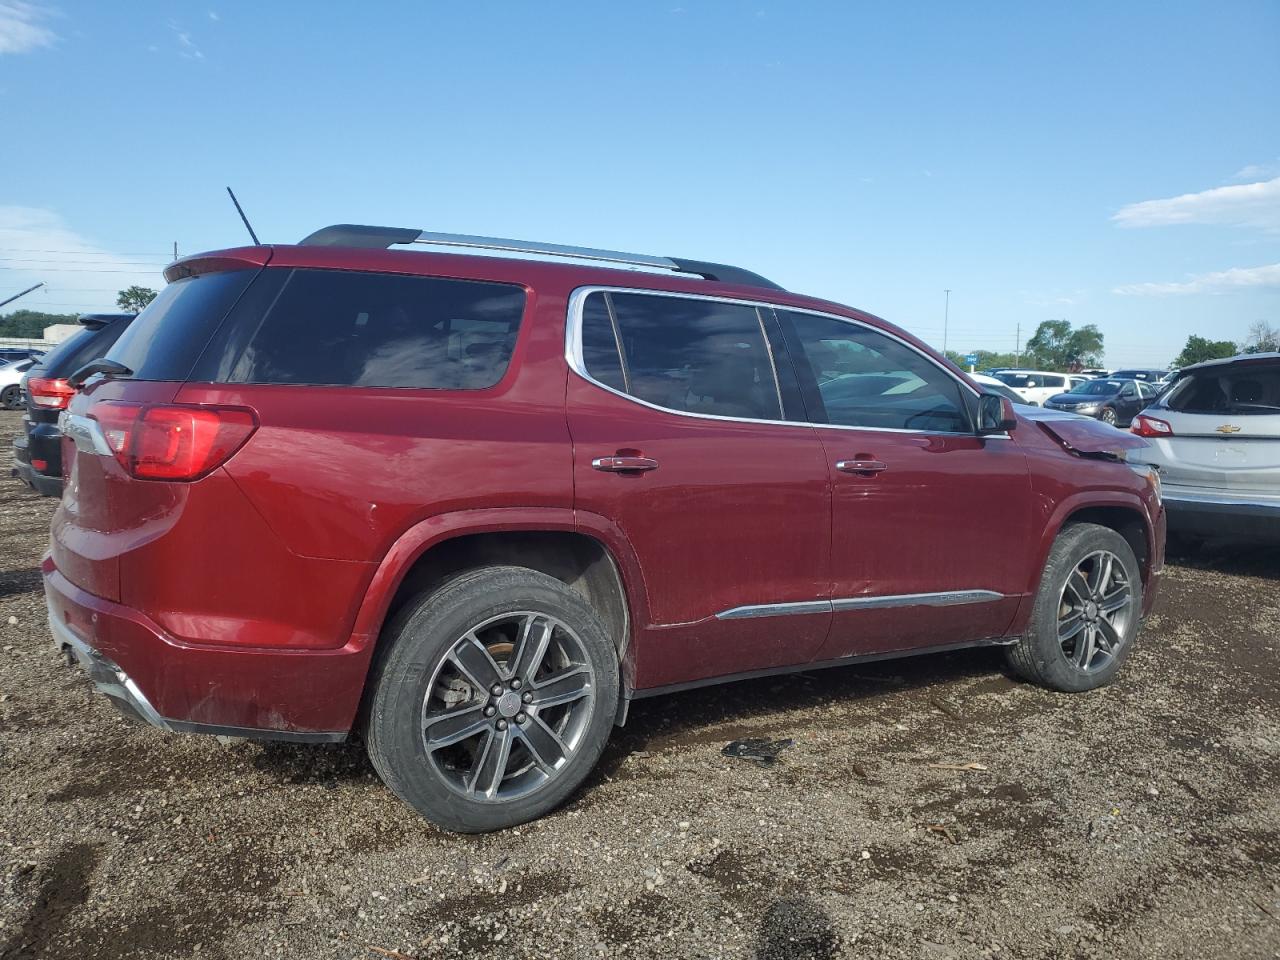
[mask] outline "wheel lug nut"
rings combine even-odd
[[[503,693],[503,689],[501,683],[495,683],[490,689],[491,694],[495,697],[500,697]]]
[[[522,696],[522,702],[527,704],[532,702],[533,698],[533,693],[530,691],[526,691]]]
[[[510,686],[512,690],[516,690],[520,689],[522,685],[522,681],[518,678],[515,678],[510,681]]]
[[[499,719],[496,724],[498,731],[503,731],[507,729],[508,725],[507,721],[504,719]]]
[[[527,720],[527,714],[521,712],[516,715],[515,719],[518,724],[524,724]]]
[[[490,705],[485,707],[483,712],[485,717],[493,717],[496,713],[496,708],[492,705]]]

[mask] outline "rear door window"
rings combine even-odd
[[[761,420],[782,420],[782,408],[777,381],[760,311],[755,307],[717,301],[635,293],[597,292],[590,294],[583,306],[582,359],[587,374],[597,381],[653,405],[694,414]]]
[[[963,433],[970,432],[970,422],[958,382],[916,350],[869,327],[822,316],[780,310],[779,315],[788,323],[815,382],[825,421],[811,416],[816,422],[869,428]]]
[[[477,390],[493,386],[502,378],[511,359],[525,305],[525,289],[515,285],[444,278],[328,270],[267,270],[201,361],[198,373],[203,379],[248,383]]]

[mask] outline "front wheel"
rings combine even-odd
[[[476,833],[517,825],[543,815],[562,803],[589,773],[602,752],[615,718],[619,693],[618,661],[606,628],[591,606],[554,578],[526,568],[500,566],[469,571],[408,605],[389,627],[384,642],[391,644],[377,664],[367,726],[368,751],[376,770],[395,793],[430,820],[451,831]]]
[[[1099,419],[1103,422],[1112,426],[1116,426],[1117,422],[1117,415],[1115,410],[1109,407],[1102,409]]]
[[[1129,653],[1141,623],[1142,587],[1140,567],[1128,542],[1114,530],[1096,524],[1080,523],[1064,528],[1050,550],[1026,635],[1006,653],[1011,669],[1025,679],[1063,692],[1080,692],[1105,685],[1113,679]]]

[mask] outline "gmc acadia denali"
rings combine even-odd
[[[1110,682],[1131,649],[1163,568],[1164,519],[1157,473],[1125,458],[1145,440],[1065,413],[1013,410],[908,333],[857,310],[784,291],[756,274],[722,264],[391,228],[344,225],[324,228],[296,245],[245,247],[186,257],[166,269],[168,285],[105,357],[84,367],[61,423],[69,474],[43,569],[53,637],[122,709],[162,729],[323,742],[360,734],[384,782],[429,819],[453,831],[485,831],[531,820],[560,804],[586,776],[633,699],[724,680],[977,645],[1003,645],[1015,673],[1059,691],[1083,691]]]

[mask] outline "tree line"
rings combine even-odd
[[[1067,320],[1049,320],[1039,324],[1035,333],[1027,342],[1025,349],[1016,353],[980,350],[971,352],[977,356],[976,369],[1011,367],[1067,371],[1101,367],[1105,337],[1092,323],[1075,329]],[[1224,358],[1242,354],[1280,351],[1280,330],[1264,320],[1252,324],[1245,341],[1214,340],[1191,334],[1180,354],[1170,362],[1173,368],[1180,368],[1207,360]],[[968,365],[964,354],[956,351],[947,351],[948,358],[963,368]]]
[[[77,322],[79,314],[72,313],[64,314],[21,309],[0,318],[0,337],[8,338],[41,339],[46,327],[57,324],[73,324]],[[134,285],[118,292],[116,303],[119,311],[129,313],[138,313],[157,296],[157,291]]]

